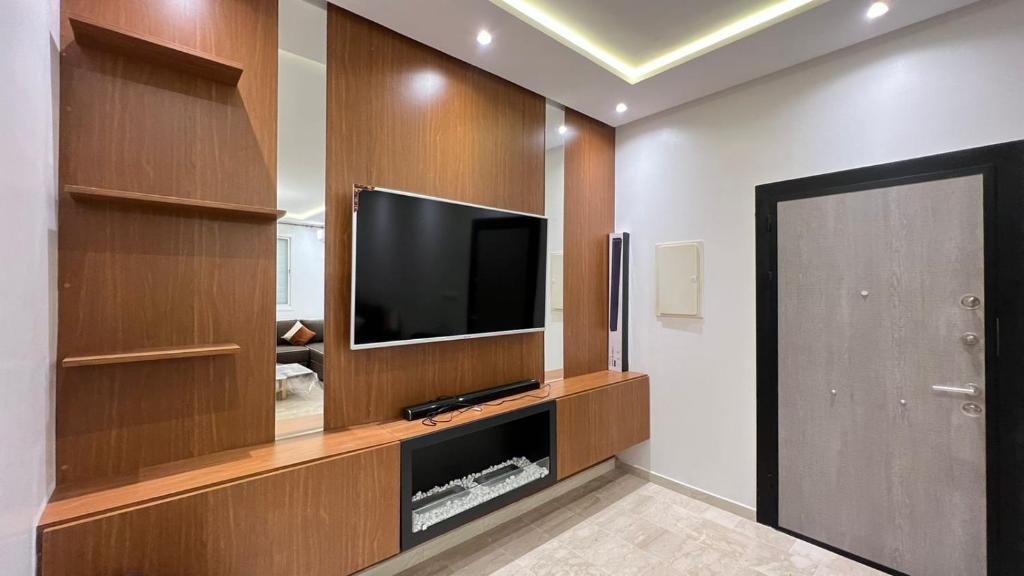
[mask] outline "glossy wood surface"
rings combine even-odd
[[[534,404],[573,396],[594,391],[618,383],[647,378],[641,373],[603,371],[579,377],[556,381],[545,384],[538,390],[506,398],[478,406],[479,410],[473,409],[448,416],[439,416],[435,426],[425,425],[423,420],[406,421],[398,420],[380,425],[399,440],[415,437],[443,430],[519,409]]]
[[[572,136],[566,140],[564,156],[565,170],[564,279],[564,375],[569,377],[607,369],[608,363],[608,235],[614,231],[615,137],[614,128],[567,108],[565,112],[565,122]]]
[[[646,375],[631,380],[581,394],[560,398],[557,407],[557,428],[558,480],[563,479],[608,458],[634,445],[650,438],[650,405],[649,380]]]
[[[61,365],[65,367],[90,366],[116,364],[202,357],[231,355],[239,353],[240,348],[236,343],[177,347],[130,351],[126,352],[88,356],[68,357],[63,359]]]
[[[548,388],[511,398],[499,406],[482,406],[480,411],[469,411],[434,427],[426,426],[420,421],[399,420],[307,435],[250,448],[233,450],[150,467],[130,476],[111,480],[97,481],[59,487],[54,493],[40,520],[40,526],[49,527],[73,522],[165,498],[172,497],[286,468],[297,466],[442,430],[504,413],[537,403],[596,391],[612,385],[647,378],[643,374],[603,371],[550,383]]]
[[[272,208],[209,201],[160,195],[68,185],[65,190],[71,198],[77,201],[104,204],[108,203],[149,207],[157,209],[175,210],[213,216],[244,218],[263,220],[276,220],[284,216],[285,211]]]
[[[56,476],[58,485],[128,475],[157,464],[273,440],[275,220],[210,219],[159,207],[128,206],[112,203],[101,206],[72,199],[67,186],[146,193],[191,201],[225,203],[276,211],[277,0],[220,0],[204,3],[120,0],[64,0],[61,42],[60,194],[58,232],[58,358],[92,356],[114,351],[187,346],[211,342],[234,342],[241,348],[236,355],[100,366],[58,368],[56,394]],[[130,57],[77,45],[66,15],[70,14],[238,62],[247,70],[235,87]]]
[[[163,40],[153,36],[135,33],[130,30],[106,24],[89,18],[71,15],[68,19],[76,41],[80,45],[103,49],[163,66],[174,68],[212,80],[231,85],[237,84],[243,71],[241,64]]]
[[[40,538],[42,576],[88,575],[93,576],[121,576],[127,574],[168,575],[265,576],[287,575],[330,576],[349,574],[399,552],[399,486],[400,448],[394,443],[362,451],[133,508],[89,520],[42,530]]]
[[[352,191],[354,184],[378,186],[524,212],[544,214],[544,139],[545,105],[542,97],[329,4],[328,27],[327,273],[326,314],[331,329],[326,334],[326,370],[325,427],[337,428],[398,417],[402,406],[524,379],[543,377],[543,333],[535,333],[357,351],[350,350]]]

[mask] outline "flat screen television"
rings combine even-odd
[[[544,318],[547,220],[543,216],[514,212],[379,188],[355,187],[353,209],[351,349],[361,349],[538,331],[544,330]]]

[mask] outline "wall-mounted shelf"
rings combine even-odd
[[[147,35],[139,34],[117,27],[105,24],[80,16],[69,16],[69,22],[78,44],[144,60],[159,65],[172,68],[228,85],[237,85],[243,70],[241,64],[201,52]]]
[[[133,192],[69,185],[65,185],[64,191],[77,201],[104,203],[110,203],[182,210],[208,215],[263,220],[277,220],[285,215],[285,210],[209,201]]]
[[[62,366],[66,368],[73,367],[120,364],[175,359],[231,355],[237,354],[241,347],[233,343],[204,345],[144,349],[112,354],[87,356],[67,357],[63,359]]]

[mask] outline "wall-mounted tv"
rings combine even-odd
[[[393,190],[356,186],[353,205],[351,349],[360,349],[480,337],[544,330],[544,318],[547,220],[542,216],[503,210]]]

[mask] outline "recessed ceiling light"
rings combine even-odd
[[[884,15],[889,12],[890,8],[888,2],[879,0],[872,3],[867,12],[867,17],[870,19],[874,19]]]
[[[481,30],[476,37],[477,41],[480,45],[489,45],[492,40],[492,35],[486,30]]]
[[[597,42],[587,34],[542,8],[537,0],[489,0],[538,28],[545,33],[593,61],[629,83],[635,84],[671,68],[689,61],[720,47],[766,28],[828,1],[824,0],[777,0],[722,27],[644,62],[627,62],[607,46]]]
[[[624,103],[619,102],[621,103],[618,103],[615,109],[617,113],[623,113],[627,111],[628,110],[628,106]]]
[[[566,134],[567,130],[567,126],[565,125],[560,125],[558,128],[558,132],[561,136],[562,135]]]

